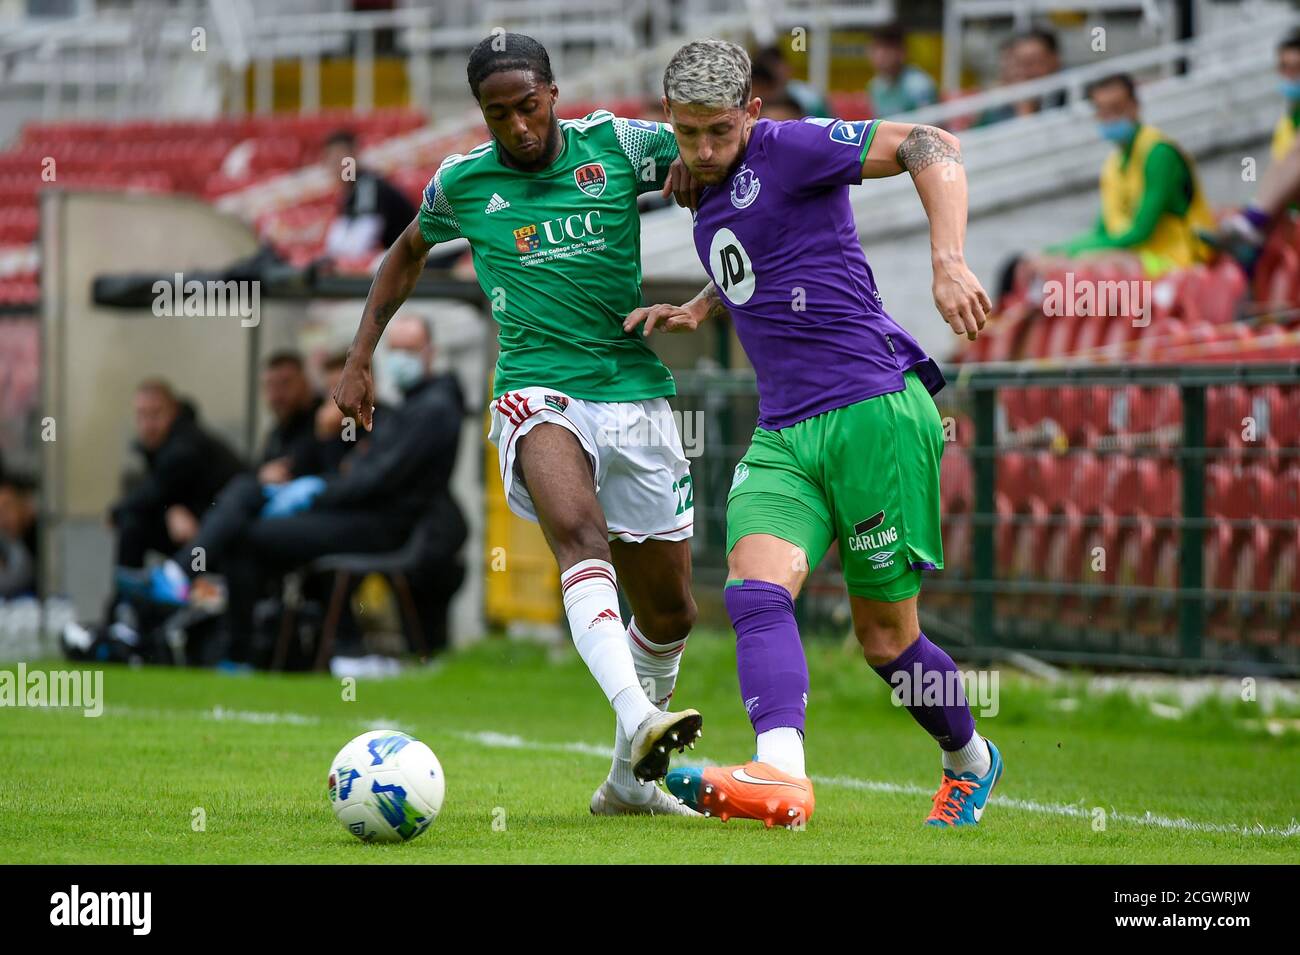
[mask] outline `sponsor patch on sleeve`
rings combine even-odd
[[[860,121],[839,121],[830,128],[829,136],[832,141],[848,145],[861,146],[870,124],[870,120]]]

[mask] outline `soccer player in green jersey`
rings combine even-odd
[[[668,124],[618,118],[600,110],[581,120],[558,120],[553,109],[558,96],[547,53],[538,42],[520,34],[497,33],[479,43],[468,60],[468,80],[492,137],[489,142],[444,160],[428,185],[418,216],[391,248],[376,276],[334,400],[370,429],[374,396],[370,358],[386,324],[410,293],[434,244],[462,236],[469,241],[478,279],[498,323],[500,352],[495,374],[490,439],[496,444],[507,501],[513,512],[539,523],[561,570],[564,603],[575,645],[618,716],[611,774],[591,798],[593,814],[695,814],[652,783],[667,772],[671,751],[693,743],[702,722],[697,711],[667,712],[683,648],[697,612],[690,588],[693,499],[689,469],[666,397],[676,393],[672,376],[639,335],[623,331],[622,318],[641,303],[638,194],[690,183],[670,172],[678,147]],[[633,613],[625,628],[620,616],[616,581],[621,582]]]

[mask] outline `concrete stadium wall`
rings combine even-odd
[[[257,243],[246,225],[188,197],[52,191],[43,194],[41,215],[42,297],[42,413],[54,422],[54,439],[43,442],[44,575],[49,592],[69,595],[81,616],[96,617],[110,589],[112,565],[112,535],[106,523],[106,511],[120,491],[122,474],[131,462],[132,394],[139,379],[162,376],[198,405],[201,420],[246,454],[250,360],[256,337],[235,318],[158,318],[148,309],[128,310],[99,307],[92,303],[92,282],[97,275],[126,272],[181,272],[215,268],[253,252]]]

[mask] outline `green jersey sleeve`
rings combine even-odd
[[[426,187],[418,216],[419,228],[424,239],[431,245],[452,240],[461,236],[461,229],[455,212],[448,198],[443,185],[443,169],[439,168]]]
[[[618,144],[632,167],[638,183],[638,194],[661,189],[667,177],[670,165],[678,156],[677,143],[671,126],[667,123],[615,117],[612,122]]]

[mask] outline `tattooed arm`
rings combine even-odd
[[[411,223],[388,251],[373,281],[364,309],[360,325],[348,352],[347,359],[340,380],[333,393],[335,402],[345,415],[356,419],[369,431],[373,426],[374,394],[371,360],[375,348],[388,322],[404,303],[418,281],[431,246],[423,238],[417,219]]]
[[[629,313],[623,324],[624,332],[631,332],[644,321],[644,335],[649,336],[657,325],[664,332],[688,332],[696,330],[705,320],[726,314],[727,309],[712,280],[693,298],[684,305],[680,306],[662,304],[638,308]]]
[[[966,179],[959,140],[950,133],[932,126],[881,121],[877,125],[862,165],[863,179],[898,175],[905,171],[910,174],[929,220],[931,253],[934,278],[932,289],[936,306],[955,334],[974,340],[991,308],[989,297],[964,260],[964,243],[968,208]]]

